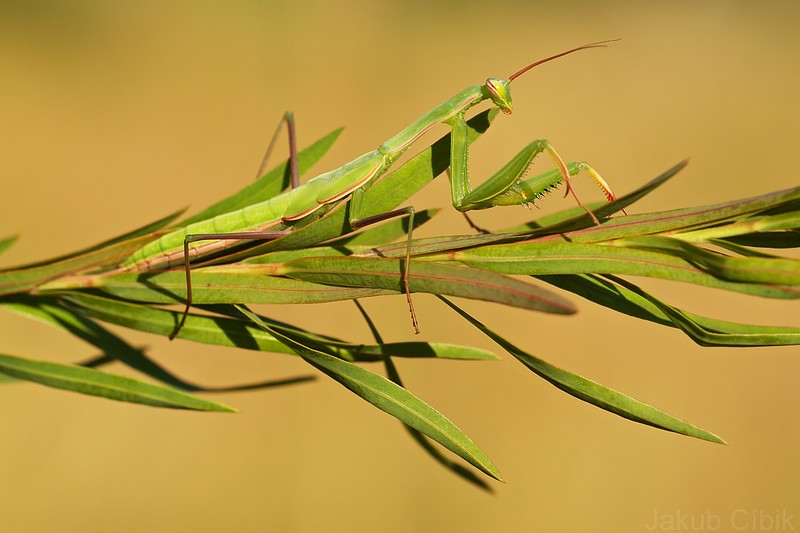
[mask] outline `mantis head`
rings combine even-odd
[[[511,114],[512,110],[512,104],[510,92],[510,81],[494,78],[488,78],[485,84],[484,88],[492,102],[495,105],[505,114]]]

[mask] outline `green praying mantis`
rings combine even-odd
[[[299,181],[293,117],[288,112],[280,124],[286,123],[289,135],[291,188],[264,201],[188,225],[160,237],[131,255],[121,266],[122,270],[144,272],[184,265],[187,293],[185,309],[169,338],[173,339],[184,325],[192,304],[191,263],[246,241],[262,241],[279,239],[291,233],[295,225],[340,203],[349,201],[349,225],[353,230],[396,217],[409,216],[409,228],[402,281],[415,331],[419,332],[408,283],[414,209],[409,206],[385,213],[361,218],[359,212],[371,185],[384,174],[401,155],[424,134],[438,124],[447,124],[451,130],[450,163],[449,170],[453,208],[463,212],[505,205],[522,205],[532,203],[543,193],[562,183],[580,206],[599,224],[598,219],[580,200],[572,185],[567,165],[547,140],[534,141],[515,160],[524,163],[506,166],[473,190],[469,180],[466,111],[487,99],[505,114],[512,113],[510,85],[513,80],[538,65],[581,50],[606,46],[610,41],[599,41],[580,46],[537,61],[514,73],[506,79],[490,78],[483,84],[469,87],[435,107],[375,149],[334,170],[321,174],[301,185]],[[534,158],[542,152],[549,154],[560,171],[545,180],[540,177],[526,179],[525,175]],[[614,196],[605,180],[587,164],[580,165],[601,188],[610,202]],[[274,136],[265,161],[274,143]]]

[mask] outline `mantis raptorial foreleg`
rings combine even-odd
[[[564,181],[567,187],[566,194],[572,193],[579,205],[590,214],[595,222],[599,223],[593,213],[582,204],[572,187],[568,165],[561,159],[547,140],[535,140],[529,144],[493,176],[461,198],[455,208],[463,212],[507,205],[520,205],[531,204]],[[558,173],[549,172],[524,180],[524,175],[535,159],[541,152],[547,152],[556,162]],[[602,190],[609,202],[615,199],[608,184],[599,173],[586,163],[573,163],[577,169],[585,171]],[[451,172],[451,181],[457,179],[456,174]]]
[[[502,169],[495,175],[499,178],[506,176],[518,176],[517,180],[502,180],[488,181],[472,192],[477,194],[470,199],[477,202],[469,209],[483,209],[491,207],[506,205],[536,205],[536,201],[543,197],[563,182],[567,182],[567,188],[565,196],[573,192],[570,183],[563,179],[563,175],[576,176],[582,171],[586,172],[603,191],[610,202],[614,197],[608,195],[609,188],[607,183],[594,168],[584,162],[574,162],[563,166],[558,164],[556,169],[530,178],[524,178],[525,170],[532,164],[535,157],[550,144],[544,140],[538,140],[531,143],[519,153]],[[477,225],[468,215],[468,211],[461,212],[470,227],[478,232],[488,234],[492,232]],[[484,197],[484,192],[488,193],[490,200],[486,202],[476,201]],[[479,191],[485,187],[489,191]],[[628,213],[622,208],[622,213]]]
[[[513,80],[537,65],[580,50],[604,46],[610,41],[602,41],[578,47],[530,64],[507,79],[490,78],[483,84],[469,87],[428,112],[374,150],[359,157],[339,168],[322,174],[300,186],[297,177],[297,152],[294,142],[294,124],[290,112],[283,119],[289,129],[292,188],[276,196],[240,209],[189,225],[164,236],[140,249],[124,262],[122,268],[130,270],[151,270],[183,263],[187,279],[187,307],[171,338],[175,336],[184,322],[191,303],[190,260],[216,253],[242,240],[273,240],[289,234],[294,224],[306,220],[323,207],[351,200],[349,226],[354,229],[395,216],[414,215],[411,207],[372,216],[360,217],[360,205],[371,184],[385,174],[396,160],[421,136],[438,124],[448,124],[451,129],[451,154],[450,169],[452,205],[461,212],[503,205],[516,205],[530,203],[547,190],[562,182],[596,224],[598,218],[581,202],[572,186],[567,166],[547,141],[537,141],[531,144],[500,171],[474,190],[470,186],[468,172],[466,111],[486,99],[506,114],[512,113],[510,85]],[[550,183],[522,179],[533,158],[543,151],[549,152],[559,170]],[[411,234],[409,230],[403,285],[413,314],[408,286]],[[614,198],[609,186],[591,169],[590,174],[601,187],[610,201]],[[194,246],[199,240],[212,242]]]

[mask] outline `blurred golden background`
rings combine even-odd
[[[619,192],[628,191],[690,155],[690,167],[634,211],[713,203],[798,185],[800,5],[795,2],[442,2],[330,2],[0,2],[0,171],[3,199],[0,234],[23,238],[0,258],[3,267],[66,253],[115,236],[186,205],[201,208],[251,181],[269,137],[284,110],[296,112],[301,146],[344,124],[346,133],[317,170],[331,169],[378,145],[434,105],[489,76],[506,76],[531,61],[594,40],[622,37],[622,41],[550,63],[514,82],[515,114],[500,118],[472,152],[472,179],[488,175],[531,139],[548,137],[566,159],[590,161]],[[718,446],[643,427],[583,404],[541,381],[508,356],[502,362],[397,361],[407,387],[458,423],[489,455],[507,478],[491,496],[472,488],[435,464],[409,439],[398,423],[322,376],[310,384],[253,393],[208,395],[241,410],[234,416],[149,409],[22,384],[0,387],[4,437],[0,441],[0,513],[5,531],[648,531],[689,515],[698,524],[764,529],[764,516],[794,515],[793,528],[800,528],[800,406],[795,378],[800,372],[800,348],[702,349],[676,331],[636,321],[578,300],[582,312],[568,319],[467,302],[465,307],[514,342],[551,362],[637,397],[721,435],[730,446]],[[295,358],[183,343],[114,328],[172,371],[201,384],[219,386],[316,373]],[[766,301],[646,280],[641,284],[687,310],[729,320],[800,326],[797,302]],[[41,324],[2,313],[0,353],[67,362],[94,356],[92,348]],[[356,341],[370,338],[352,303],[261,309],[267,314]],[[415,298],[425,339],[495,347],[431,297]],[[413,339],[404,300],[401,296],[366,301],[387,341]],[[531,217],[523,207],[478,212],[476,222],[497,229]],[[450,205],[446,180],[438,180],[414,199],[418,208]],[[418,235],[469,231],[460,216],[448,209]],[[544,213],[571,205],[556,194],[541,204]],[[585,199],[599,199],[599,193],[585,178],[577,183]],[[119,365],[108,370],[133,375]]]

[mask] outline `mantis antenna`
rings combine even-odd
[[[593,48],[606,47],[608,43],[622,40],[618,38],[589,43],[551,56],[534,62],[513,74],[508,77],[508,81],[511,82],[518,77],[537,66],[550,61],[578,51]]]

